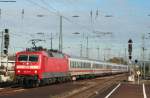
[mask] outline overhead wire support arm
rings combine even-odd
[[[35,2],[32,0],[25,0],[30,3],[31,3],[36,6],[40,7],[40,8],[49,12],[53,14],[59,16],[63,16],[61,17],[71,23],[75,23],[67,17],[62,14],[56,9],[50,6],[51,9],[56,11],[52,11],[45,7],[40,5],[40,4]],[[47,6],[49,5],[45,4],[46,2],[41,0],[43,3],[44,4]]]
[[[0,2],[15,2],[17,1],[11,0],[0,0]]]

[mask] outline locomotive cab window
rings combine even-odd
[[[18,61],[27,61],[28,60],[28,56],[26,55],[21,55],[18,57]]]
[[[19,61],[24,61],[37,62],[39,57],[38,55],[19,55],[18,60]]]
[[[29,57],[29,61],[33,62],[37,62],[38,60],[38,55],[30,55]]]

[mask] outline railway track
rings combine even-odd
[[[71,83],[61,83],[57,85],[43,86],[42,87],[26,89],[19,87],[14,88],[8,87],[1,89],[0,90],[0,97],[4,97],[5,98],[5,95],[10,96],[13,98],[16,98],[18,96],[25,96],[22,98],[26,98],[29,93],[29,95],[31,94],[36,97],[42,98],[44,97],[38,97],[44,94],[44,96],[47,96],[46,98],[49,98],[48,96],[52,96],[50,98],[87,98],[91,98],[97,94],[98,94],[108,88],[114,84],[115,84],[125,79],[126,78],[122,78],[126,75],[112,75],[114,76],[99,77],[94,79],[90,79],[75,81]],[[66,87],[67,86],[69,87]]]
[[[120,74],[122,75],[118,75],[106,77],[102,77],[91,80],[93,81],[89,80],[82,83],[86,83],[88,85],[83,87],[82,88],[73,90],[74,91],[64,93],[64,94],[56,96],[53,96],[53,98],[94,98],[94,96],[98,94],[103,92],[109,88],[113,85],[114,85],[126,79],[126,77],[125,79],[126,74]]]
[[[0,84],[0,88],[10,87],[11,86],[15,85],[15,83],[13,82],[1,82]]]
[[[20,87],[14,87],[16,88],[12,87],[6,87],[4,88],[0,88],[0,96],[3,95],[8,95],[13,93],[25,91],[27,89],[24,89]]]

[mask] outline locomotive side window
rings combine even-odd
[[[49,57],[53,57],[53,55],[50,51],[48,54]]]
[[[58,53],[52,52],[53,57],[60,58],[64,58],[64,55],[60,53]]]
[[[37,62],[38,60],[38,55],[30,55],[29,57],[29,61],[33,62]]]
[[[28,55],[21,55],[18,57],[18,61],[27,61],[28,59]]]

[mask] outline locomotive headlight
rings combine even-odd
[[[20,70],[16,71],[19,73],[20,73]]]
[[[34,73],[37,74],[37,70],[35,70]]]

